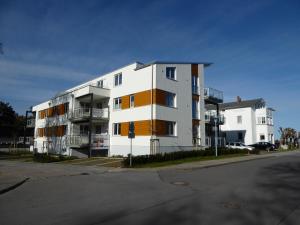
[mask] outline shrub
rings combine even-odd
[[[146,155],[134,156],[132,157],[132,161],[133,165],[139,165],[156,162],[160,162],[176,160],[194,157],[214,156],[215,154],[215,150],[213,149],[207,149],[205,150],[181,151],[166,153],[160,153],[153,155]],[[247,151],[239,149],[218,148],[218,155],[239,154],[243,153],[247,153]],[[124,159],[123,163],[124,165],[125,166],[129,166],[130,160],[129,154],[128,157]],[[256,155],[257,153],[252,152]]]
[[[59,162],[59,161],[72,160],[78,158],[74,156],[52,155],[53,154],[40,153],[36,153],[35,155],[34,153],[33,161],[44,163]]]

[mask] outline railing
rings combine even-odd
[[[77,148],[83,147],[87,147],[89,144],[89,136],[86,134],[82,134],[84,135],[71,135],[67,136],[67,145],[70,147],[79,147]],[[93,134],[92,133],[91,141],[93,150],[94,149],[99,149],[108,148],[109,144],[109,135]]]
[[[223,102],[223,92],[212,88],[204,88],[204,97],[215,101],[218,102]]]
[[[197,86],[192,86],[192,93],[198,95],[200,95],[200,88]]]
[[[90,108],[77,108],[72,112],[70,112],[69,117],[71,119],[89,118],[90,116]],[[100,109],[96,108],[92,108],[92,118],[108,118],[108,108]]]
[[[215,118],[217,118],[217,124],[223,124],[225,123],[225,119],[224,115],[221,114],[217,115],[217,113],[208,111],[208,112],[205,113],[205,122],[209,123],[213,123],[214,125],[215,121]]]
[[[195,119],[200,119],[200,115],[199,111],[193,111],[192,114],[192,118]]]
[[[33,118],[29,119],[27,119],[27,127],[31,128],[35,127],[35,119]]]

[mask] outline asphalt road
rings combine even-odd
[[[164,224],[228,224],[232,225],[239,224],[247,225],[252,224],[259,225],[300,224],[300,153],[296,152],[288,155],[279,155],[273,157],[201,169],[166,169],[158,171],[122,171],[110,172],[104,171],[97,173],[91,170],[87,173],[68,173],[63,176],[40,176],[35,179],[31,179],[19,187],[0,196],[0,225],[14,224],[18,225],[25,224],[33,225],[50,224],[85,224],[90,225],[95,224],[139,224],[159,225]]]

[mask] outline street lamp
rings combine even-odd
[[[217,115],[215,118],[214,116],[215,131],[215,155],[217,158],[218,154],[217,146],[218,142],[217,144],[218,140],[218,139],[217,124],[219,119]]]

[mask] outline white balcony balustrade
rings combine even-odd
[[[96,108],[92,108],[92,115],[91,114],[91,108],[77,108],[75,109],[69,113],[69,119],[72,120],[88,119],[89,118],[92,116],[92,120],[93,119],[108,119],[109,112],[108,108],[100,109]]]

